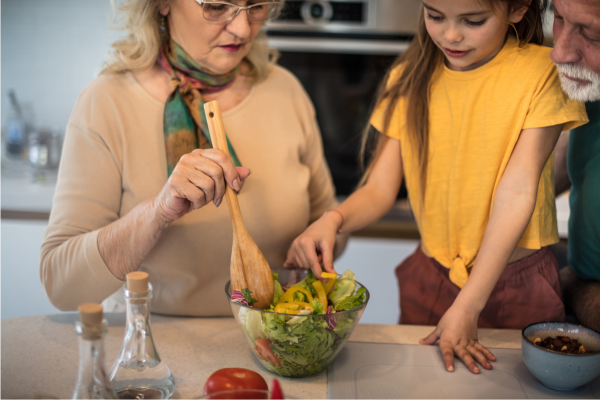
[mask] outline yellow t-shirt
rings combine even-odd
[[[509,36],[501,52],[491,62],[471,71],[453,71],[444,66],[432,84],[430,102],[429,158],[425,199],[421,211],[417,156],[411,145],[405,125],[405,98],[400,99],[391,121],[387,135],[402,142],[401,151],[405,178],[410,200],[421,234],[423,251],[449,269],[451,281],[463,288],[481,244],[491,211],[495,192],[522,129],[564,124],[563,130],[572,129],[588,121],[583,103],[572,101],[562,92],[556,70],[550,58],[551,49],[531,44],[519,49],[515,37]],[[536,249],[558,242],[554,189],[553,154],[545,165],[539,184],[536,206],[530,222],[518,245],[525,248]],[[383,101],[376,108],[371,118],[371,124],[382,133],[386,106]],[[397,79],[400,69],[390,79]]]

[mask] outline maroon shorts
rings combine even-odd
[[[507,265],[505,269],[480,315],[478,323],[479,328],[500,328],[521,329],[532,323],[544,321],[565,321],[565,312],[560,290],[557,259],[554,253],[548,246],[531,255]],[[434,259],[426,256],[419,246],[416,251],[399,265],[396,270],[400,291],[400,324],[436,325],[454,301],[461,289],[449,280],[449,270]]]

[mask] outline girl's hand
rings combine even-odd
[[[336,240],[336,234],[342,223],[341,216],[335,212],[326,212],[323,216],[312,224],[298,237],[293,242],[288,252],[288,257],[284,265],[285,268],[298,268],[311,269],[316,277],[326,282],[327,278],[321,278],[322,269],[321,268],[321,262],[326,271],[332,273],[338,273],[334,270],[333,261],[334,248]]]
[[[197,149],[192,152],[183,156],[180,160],[163,188],[155,200],[157,213],[163,221],[167,224],[183,216],[193,210],[201,208],[212,201],[217,207],[221,204],[226,188],[225,183],[238,192],[241,188],[244,180],[250,175],[251,171],[244,167],[235,167],[229,157],[219,150],[213,149]]]
[[[496,361],[494,355],[485,347],[478,343],[477,326],[477,321],[480,314],[464,311],[453,305],[444,315],[433,332],[425,338],[420,340],[421,344],[433,345],[439,338],[439,346],[447,369],[450,373],[454,371],[454,355],[456,354],[468,368],[472,373],[479,374],[480,370],[474,360],[475,359],[486,369],[492,369],[492,365],[488,361]]]

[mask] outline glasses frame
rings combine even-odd
[[[202,6],[203,13],[203,17],[207,20],[213,22],[228,23],[234,20],[238,15],[240,11],[247,10],[248,21],[255,21],[260,22],[268,20],[270,16],[263,20],[250,20],[249,10],[254,7],[268,5],[278,5],[280,1],[265,1],[247,6],[240,6],[236,4],[230,2],[217,0],[218,1],[204,0],[195,0],[198,4]],[[231,6],[235,7],[235,11],[230,19],[221,21],[215,20],[211,20],[206,17],[204,11],[204,4],[219,4]]]

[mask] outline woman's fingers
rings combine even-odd
[[[181,217],[190,211],[201,208],[211,201],[218,207],[221,203],[225,193],[226,185],[230,185],[233,189],[237,190],[241,188],[243,180],[249,176],[252,171],[247,168],[234,166],[230,159],[223,153],[214,149],[197,149],[190,153],[182,156],[160,194],[157,198],[159,207],[166,220],[172,221]]]
[[[189,182],[204,192],[206,201],[208,203],[214,200],[216,205],[218,205],[217,200],[222,198],[224,191],[224,183],[223,178],[219,179],[217,174],[213,171],[210,171],[208,167],[205,172],[196,170],[190,171],[187,175]]]
[[[462,345],[455,345],[454,348],[454,353],[460,358],[470,371],[476,374],[480,374],[480,370],[473,358],[467,349]],[[452,347],[451,343],[449,346]],[[441,343],[440,346],[441,348]]]
[[[241,188],[242,184],[238,171],[229,157],[225,155],[222,151],[214,149],[203,149],[201,150],[194,150],[193,154],[194,153],[199,152],[197,153],[213,161],[218,164],[221,168],[226,181],[229,186],[238,192]]]
[[[252,171],[252,170],[246,167],[236,167],[237,172],[239,177],[242,182],[249,176],[251,175]]]
[[[481,365],[486,369],[492,369],[492,365],[489,362],[486,356],[486,355],[475,347],[474,344],[469,344],[466,348],[467,350],[474,359]]]
[[[200,189],[190,182],[188,181],[186,182],[182,182],[176,185],[173,189],[174,193],[173,192],[174,197],[179,197],[185,199],[191,203],[191,208],[192,210],[201,208],[207,203],[205,193]]]

